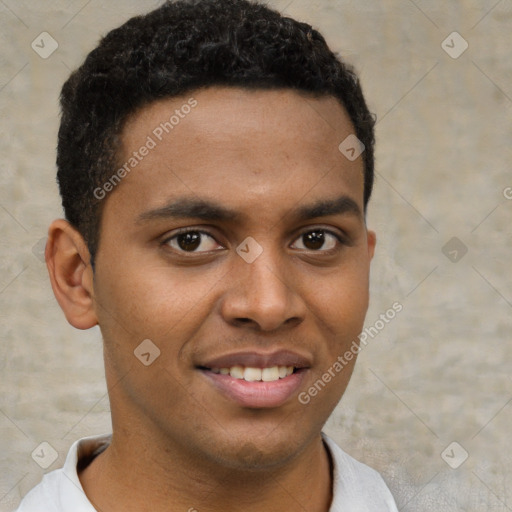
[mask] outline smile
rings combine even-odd
[[[232,378],[249,382],[273,382],[287,377],[294,373],[295,367],[293,366],[275,366],[264,368],[258,368],[249,366],[245,367],[240,365],[235,365],[231,367],[217,368],[208,369],[215,374],[226,375],[230,375]]]

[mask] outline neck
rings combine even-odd
[[[272,468],[243,469],[220,466],[171,443],[152,442],[140,436],[114,431],[111,445],[97,457],[79,475],[84,491],[94,506],[103,512],[132,512],[144,510],[156,512],[174,510],[220,512],[242,509],[247,512],[274,512],[285,510],[301,509],[313,512],[328,512],[332,497],[332,484],[330,456],[319,434],[293,459]]]

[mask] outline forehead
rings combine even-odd
[[[128,201],[131,209],[157,207],[176,197],[197,196],[227,203],[234,209],[261,208],[264,203],[287,208],[308,194],[315,199],[329,195],[333,197],[348,193],[363,209],[363,165],[361,157],[351,162],[341,153],[337,146],[355,131],[346,112],[335,97],[327,96],[317,98],[288,90],[249,90],[234,88],[210,88],[179,97],[155,102],[139,111],[128,120],[122,132],[122,146],[118,161],[128,171],[108,202]]]
[[[136,146],[142,134],[148,133],[149,128],[154,137],[164,144],[172,144],[172,139],[182,134],[197,136],[189,142],[209,142],[203,137],[233,137],[239,140],[244,137],[256,136],[260,137],[266,133],[274,140],[278,132],[282,138],[301,137],[301,143],[310,146],[340,142],[338,137],[352,133],[354,129],[345,109],[334,96],[314,96],[289,89],[268,90],[231,87],[210,87],[178,97],[155,101],[139,110],[128,119],[121,136],[126,147]]]

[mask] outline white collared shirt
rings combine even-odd
[[[79,460],[91,459],[105,449],[110,442],[111,435],[84,438],[77,441],[70,447],[64,466],[45,475],[42,481],[26,495],[15,512],[97,512],[85,494],[78,477],[77,464]],[[330,452],[333,463],[333,498],[329,512],[398,512],[393,497],[379,473],[348,455],[332,440],[326,434],[322,433],[323,438]]]

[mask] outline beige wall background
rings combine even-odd
[[[373,337],[361,353],[350,387],[325,429],[346,451],[382,472],[402,511],[512,511],[512,460],[508,439],[512,422],[511,334],[512,324],[512,187],[512,0],[382,0],[271,0],[269,4],[320,29],[334,49],[358,68],[370,107],[377,115],[377,177],[368,223],[378,234],[378,248],[372,272],[372,301],[366,324],[370,328],[397,300],[404,308]],[[153,8],[161,2],[126,0],[103,2],[99,0],[0,0],[0,337],[1,396],[0,401],[0,511],[10,511],[45,472],[61,466],[72,440],[110,430],[109,407],[103,376],[100,330],[78,331],[68,325],[53,296],[42,257],[47,225],[62,213],[54,176],[59,87],[104,34],[130,17]],[[45,59],[30,47],[47,31],[59,47]],[[49,442],[57,459],[45,470],[30,455]],[[38,53],[51,50],[51,40],[46,38]]]

